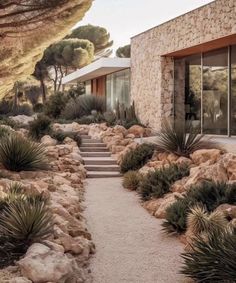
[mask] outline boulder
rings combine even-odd
[[[24,277],[16,277],[14,278],[9,280],[8,283],[32,283],[32,281]]]
[[[181,197],[181,194],[177,193],[170,193],[163,196],[165,197],[161,199],[160,204],[156,211],[154,215],[156,218],[160,218],[162,219],[166,217],[166,209],[175,202],[177,197]]]
[[[175,162],[176,164],[182,166],[186,165],[187,166],[191,166],[193,163],[191,159],[184,157],[183,158],[182,156],[178,158]]]
[[[41,143],[45,145],[46,146],[55,146],[57,144],[57,140],[56,140],[52,138],[48,135],[46,135],[41,138]]]
[[[150,200],[143,203],[143,207],[152,215],[154,215],[157,210],[159,207],[162,201],[162,199],[152,199],[154,200]]]
[[[222,156],[221,160],[220,160],[227,173],[229,180],[236,180],[236,154],[228,153],[227,153]]]
[[[145,136],[145,128],[141,127],[143,126],[136,125],[134,125],[128,129],[128,134],[133,134],[136,138],[140,138]]]
[[[222,204],[215,209],[218,211],[223,212],[226,217],[231,219],[235,219],[236,217],[236,205],[224,204]]]
[[[208,162],[209,165],[212,164],[216,163],[219,159],[221,155],[221,150],[217,149],[200,149],[202,150],[198,150],[191,154],[191,156],[190,156],[194,164],[199,165],[203,163]]]
[[[124,138],[126,136],[128,132],[127,129],[120,125],[116,125],[113,129],[113,132],[116,134],[122,134]]]
[[[14,121],[21,124],[26,125],[27,125],[35,119],[35,116],[34,116],[19,115],[15,116],[10,116],[9,118]]]
[[[71,275],[73,271],[72,264],[72,260],[67,257],[66,255],[61,252],[55,251],[44,245],[39,243],[35,243],[28,250],[25,256],[17,263],[23,276],[33,281],[34,283],[51,282],[65,283],[66,281]]]
[[[193,185],[199,184],[200,183],[205,180],[205,181],[210,180],[217,182],[227,182],[228,178],[226,170],[221,163],[215,163],[217,164],[209,165],[204,165],[204,164],[200,166],[191,168],[189,177],[185,178],[186,182],[184,186],[185,190],[189,188]]]

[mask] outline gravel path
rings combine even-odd
[[[118,283],[122,282],[135,283],[168,283],[187,282],[178,273],[180,262],[180,254],[182,251],[182,246],[176,238],[165,236],[161,230],[161,221],[152,217],[143,209],[139,203],[138,198],[134,192],[130,192],[122,188],[121,182],[121,178],[109,178],[105,179],[88,179],[86,190],[86,207],[85,215],[87,219],[89,228],[96,246],[97,251],[91,262],[91,269],[94,280],[93,283]]]

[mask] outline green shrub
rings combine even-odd
[[[42,145],[35,143],[16,134],[12,134],[0,140],[0,161],[5,168],[11,171],[27,171],[45,169],[47,168],[44,158],[44,149]]]
[[[104,112],[106,108],[105,99],[102,97],[97,96],[93,95],[81,95],[75,99],[71,99],[67,104],[64,111],[63,111],[62,115],[64,118],[72,120],[81,118],[84,116],[88,116],[92,114],[92,111],[96,111],[98,113],[102,113]]]
[[[178,123],[174,126],[170,125],[167,121],[165,121],[162,129],[158,136],[156,143],[157,147],[157,150],[167,152],[173,153],[179,156],[189,157],[190,154],[197,150],[202,149],[219,148],[218,144],[209,140],[204,140],[204,135],[200,135],[199,128],[193,128],[190,124],[186,126],[185,124]]]
[[[68,137],[72,139],[77,142],[78,147],[80,147],[82,142],[81,136],[77,133],[73,132],[65,132],[59,131],[55,131],[50,135],[60,143],[62,143],[66,137]]]
[[[189,175],[189,168],[186,166],[179,166],[174,164],[167,167],[165,167],[158,169],[153,172],[150,172],[145,176],[143,178],[140,185],[139,192],[143,200],[148,200],[152,198],[159,198],[170,191],[170,188],[173,183],[178,180],[182,179],[184,177]]]
[[[9,101],[5,99],[2,99],[0,102],[0,115],[6,115],[12,112],[13,106],[13,105],[12,101]]]
[[[36,113],[42,113],[44,110],[44,105],[42,103],[38,103],[33,106],[33,111]]]
[[[50,96],[46,104],[45,105],[45,114],[49,116],[50,117],[54,118],[58,118],[61,114],[64,109],[65,109],[68,98],[61,92],[59,92],[55,94]]]
[[[133,149],[126,154],[121,164],[121,172],[124,173],[133,170],[137,170],[144,166],[146,163],[152,156],[154,152],[154,146],[155,145],[143,143],[145,144],[138,145],[135,149]]]
[[[52,130],[51,127],[51,120],[49,117],[42,114],[39,114],[38,117],[31,122],[29,124],[29,134],[33,139],[38,140],[45,135],[46,135],[50,134]]]
[[[14,116],[21,115],[31,116],[33,113],[32,107],[29,104],[25,103],[21,105],[16,105],[18,106],[14,107],[11,114]]]
[[[128,171],[128,172],[124,174],[123,179],[123,180],[122,184],[124,188],[132,190],[137,190],[137,189],[139,186],[140,181],[141,177],[139,173],[136,171]]]
[[[0,231],[4,236],[4,237],[18,241],[22,241],[29,244],[39,239],[43,239],[49,235],[52,230],[51,219],[51,215],[47,206],[44,202],[36,201],[32,202],[28,200],[22,200],[13,202],[8,205],[0,215]]]
[[[197,238],[192,245],[192,252],[184,253],[182,256],[184,260],[184,265],[181,271],[181,273],[193,279],[197,282],[204,282],[208,283],[215,282],[220,282],[231,283],[235,282],[236,276],[236,267],[235,269],[236,255],[235,249],[236,243],[236,235],[233,231],[229,230],[225,230],[223,231],[219,231],[209,234],[207,241],[204,238],[200,237]]]
[[[1,255],[0,260],[0,268],[13,264],[17,260],[25,253],[30,245],[34,242],[42,240],[51,234],[52,230],[52,215],[48,208],[46,200],[41,195],[37,196],[27,196],[24,192],[20,183],[12,183],[8,189],[8,193],[7,196],[0,200],[0,251]]]
[[[0,125],[4,125],[9,126],[14,129],[17,129],[19,126],[19,124],[13,120],[5,116],[0,116]]]
[[[193,206],[200,205],[204,206],[208,212],[212,212],[220,205],[224,203],[232,204],[236,204],[236,184],[232,184],[209,182],[204,181],[201,185],[192,187],[186,194],[183,198],[178,198],[175,203],[169,206],[166,211],[166,221],[162,224],[166,232],[174,232],[181,233],[186,230],[187,222],[187,216]]]

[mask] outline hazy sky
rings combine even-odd
[[[82,21],[78,23],[78,25],[91,24],[105,27],[109,31],[114,42],[113,50],[115,50],[120,46],[126,45],[130,42],[130,38],[135,35],[159,24],[210,2],[213,0],[94,0],[93,6],[91,8],[87,13]]]

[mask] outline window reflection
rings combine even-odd
[[[232,49],[231,56],[231,133],[232,135],[236,135],[236,46],[232,46],[231,51]]]
[[[203,54],[203,132],[207,134],[227,134],[228,108],[228,48],[218,50]]]
[[[106,93],[107,107],[113,109],[115,109],[118,100],[121,104],[128,105],[130,104],[130,70],[124,70],[108,75],[106,79]]]

